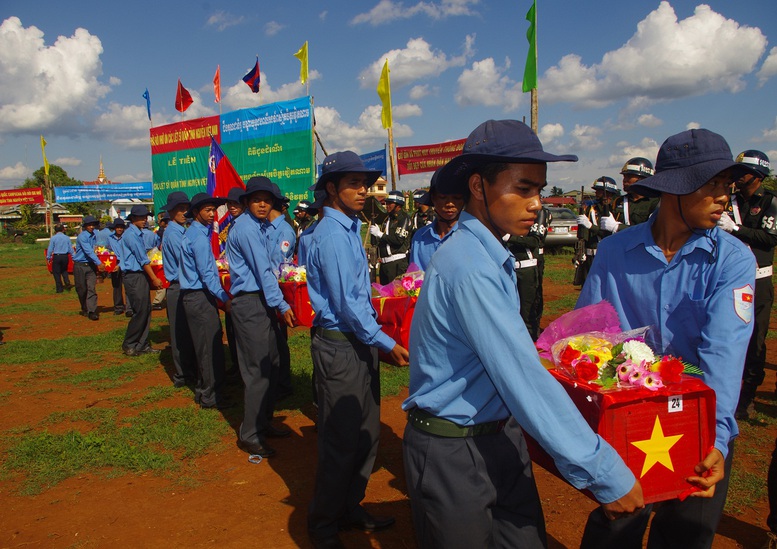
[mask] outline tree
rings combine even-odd
[[[53,187],[76,186],[82,186],[84,182],[70,177],[64,169],[59,166],[54,164],[50,164],[49,169],[49,180]],[[31,188],[40,187],[44,188],[44,197],[45,195],[45,170],[43,166],[34,172],[32,177],[25,180],[20,188]],[[71,213],[85,215],[95,214],[95,208],[93,203],[83,202],[68,203],[68,209]]]
[[[553,186],[550,192],[550,196],[554,197],[557,196],[562,196],[563,194],[563,190],[557,186]]]
[[[773,174],[764,179],[763,186],[767,189],[772,191],[777,192],[777,177]]]

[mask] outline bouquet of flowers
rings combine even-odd
[[[289,263],[284,263],[280,266],[280,270],[278,276],[279,282],[283,283],[294,282],[306,282],[306,270],[305,266],[299,266]]]
[[[574,378],[608,389],[640,387],[655,391],[667,384],[680,382],[683,374],[703,375],[699,368],[670,355],[656,355],[645,342],[647,327],[625,332],[615,332],[611,326],[605,326],[606,331],[587,331],[586,315],[594,315],[600,323],[602,316],[611,317],[610,313],[600,309],[612,307],[609,303],[603,302],[576,311],[576,333],[553,342],[550,347],[550,357],[554,365]],[[537,341],[541,356],[548,353],[543,347],[548,341]]]
[[[390,283],[386,285],[382,285],[377,283],[372,284],[374,297],[417,297],[420,293],[421,288],[423,284],[424,272],[415,263],[411,263],[406,273],[402,274]]]
[[[162,265],[163,260],[161,251],[158,247],[154,247],[147,252],[147,255],[151,265]]]

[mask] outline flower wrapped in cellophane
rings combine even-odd
[[[158,247],[154,247],[147,252],[147,255],[151,265],[162,265],[163,261],[162,252]]]
[[[423,284],[424,272],[415,263],[411,263],[408,268],[407,272],[399,276],[387,285],[383,285],[376,283],[372,284],[374,297],[417,297],[420,293],[421,288]]]
[[[279,282],[283,283],[294,282],[306,282],[306,270],[305,266],[298,266],[291,263],[283,263],[280,267],[278,275]]]
[[[622,332],[618,324],[616,332],[612,323],[614,310],[608,302],[602,302],[574,311],[574,322],[569,322],[569,318],[560,317],[562,328],[555,326],[552,334],[564,336],[551,343],[548,338],[538,339],[537,346],[541,356],[549,357],[555,367],[576,379],[608,389],[639,387],[655,391],[667,384],[681,381],[683,373],[703,375],[699,368],[670,355],[657,355],[645,342],[645,334],[649,331],[648,327]],[[595,325],[600,331],[587,331]],[[602,318],[609,319],[602,323]]]

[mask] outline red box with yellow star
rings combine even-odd
[[[593,430],[611,444],[641,483],[645,502],[650,503],[682,497],[690,493],[690,486],[684,479],[695,474],[694,468],[709,452],[714,445],[715,429],[715,392],[697,378],[684,375],[681,382],[668,385],[656,391],[641,388],[601,391],[601,387],[570,378],[562,372],[552,369],[550,373],[560,382]],[[530,454],[533,461],[560,477],[552,459],[536,442],[527,436]]]

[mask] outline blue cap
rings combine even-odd
[[[363,173],[367,175],[369,187],[377,180],[383,171],[377,170],[371,170],[365,167],[361,158],[354,151],[344,151],[331,154],[324,159],[321,170],[321,174],[316,184],[310,187],[309,190],[314,191],[323,189],[327,182],[345,173]]]
[[[182,191],[175,191],[168,194],[167,199],[167,203],[162,206],[159,210],[168,212],[178,206],[184,204],[189,205],[190,201],[189,197]]]

